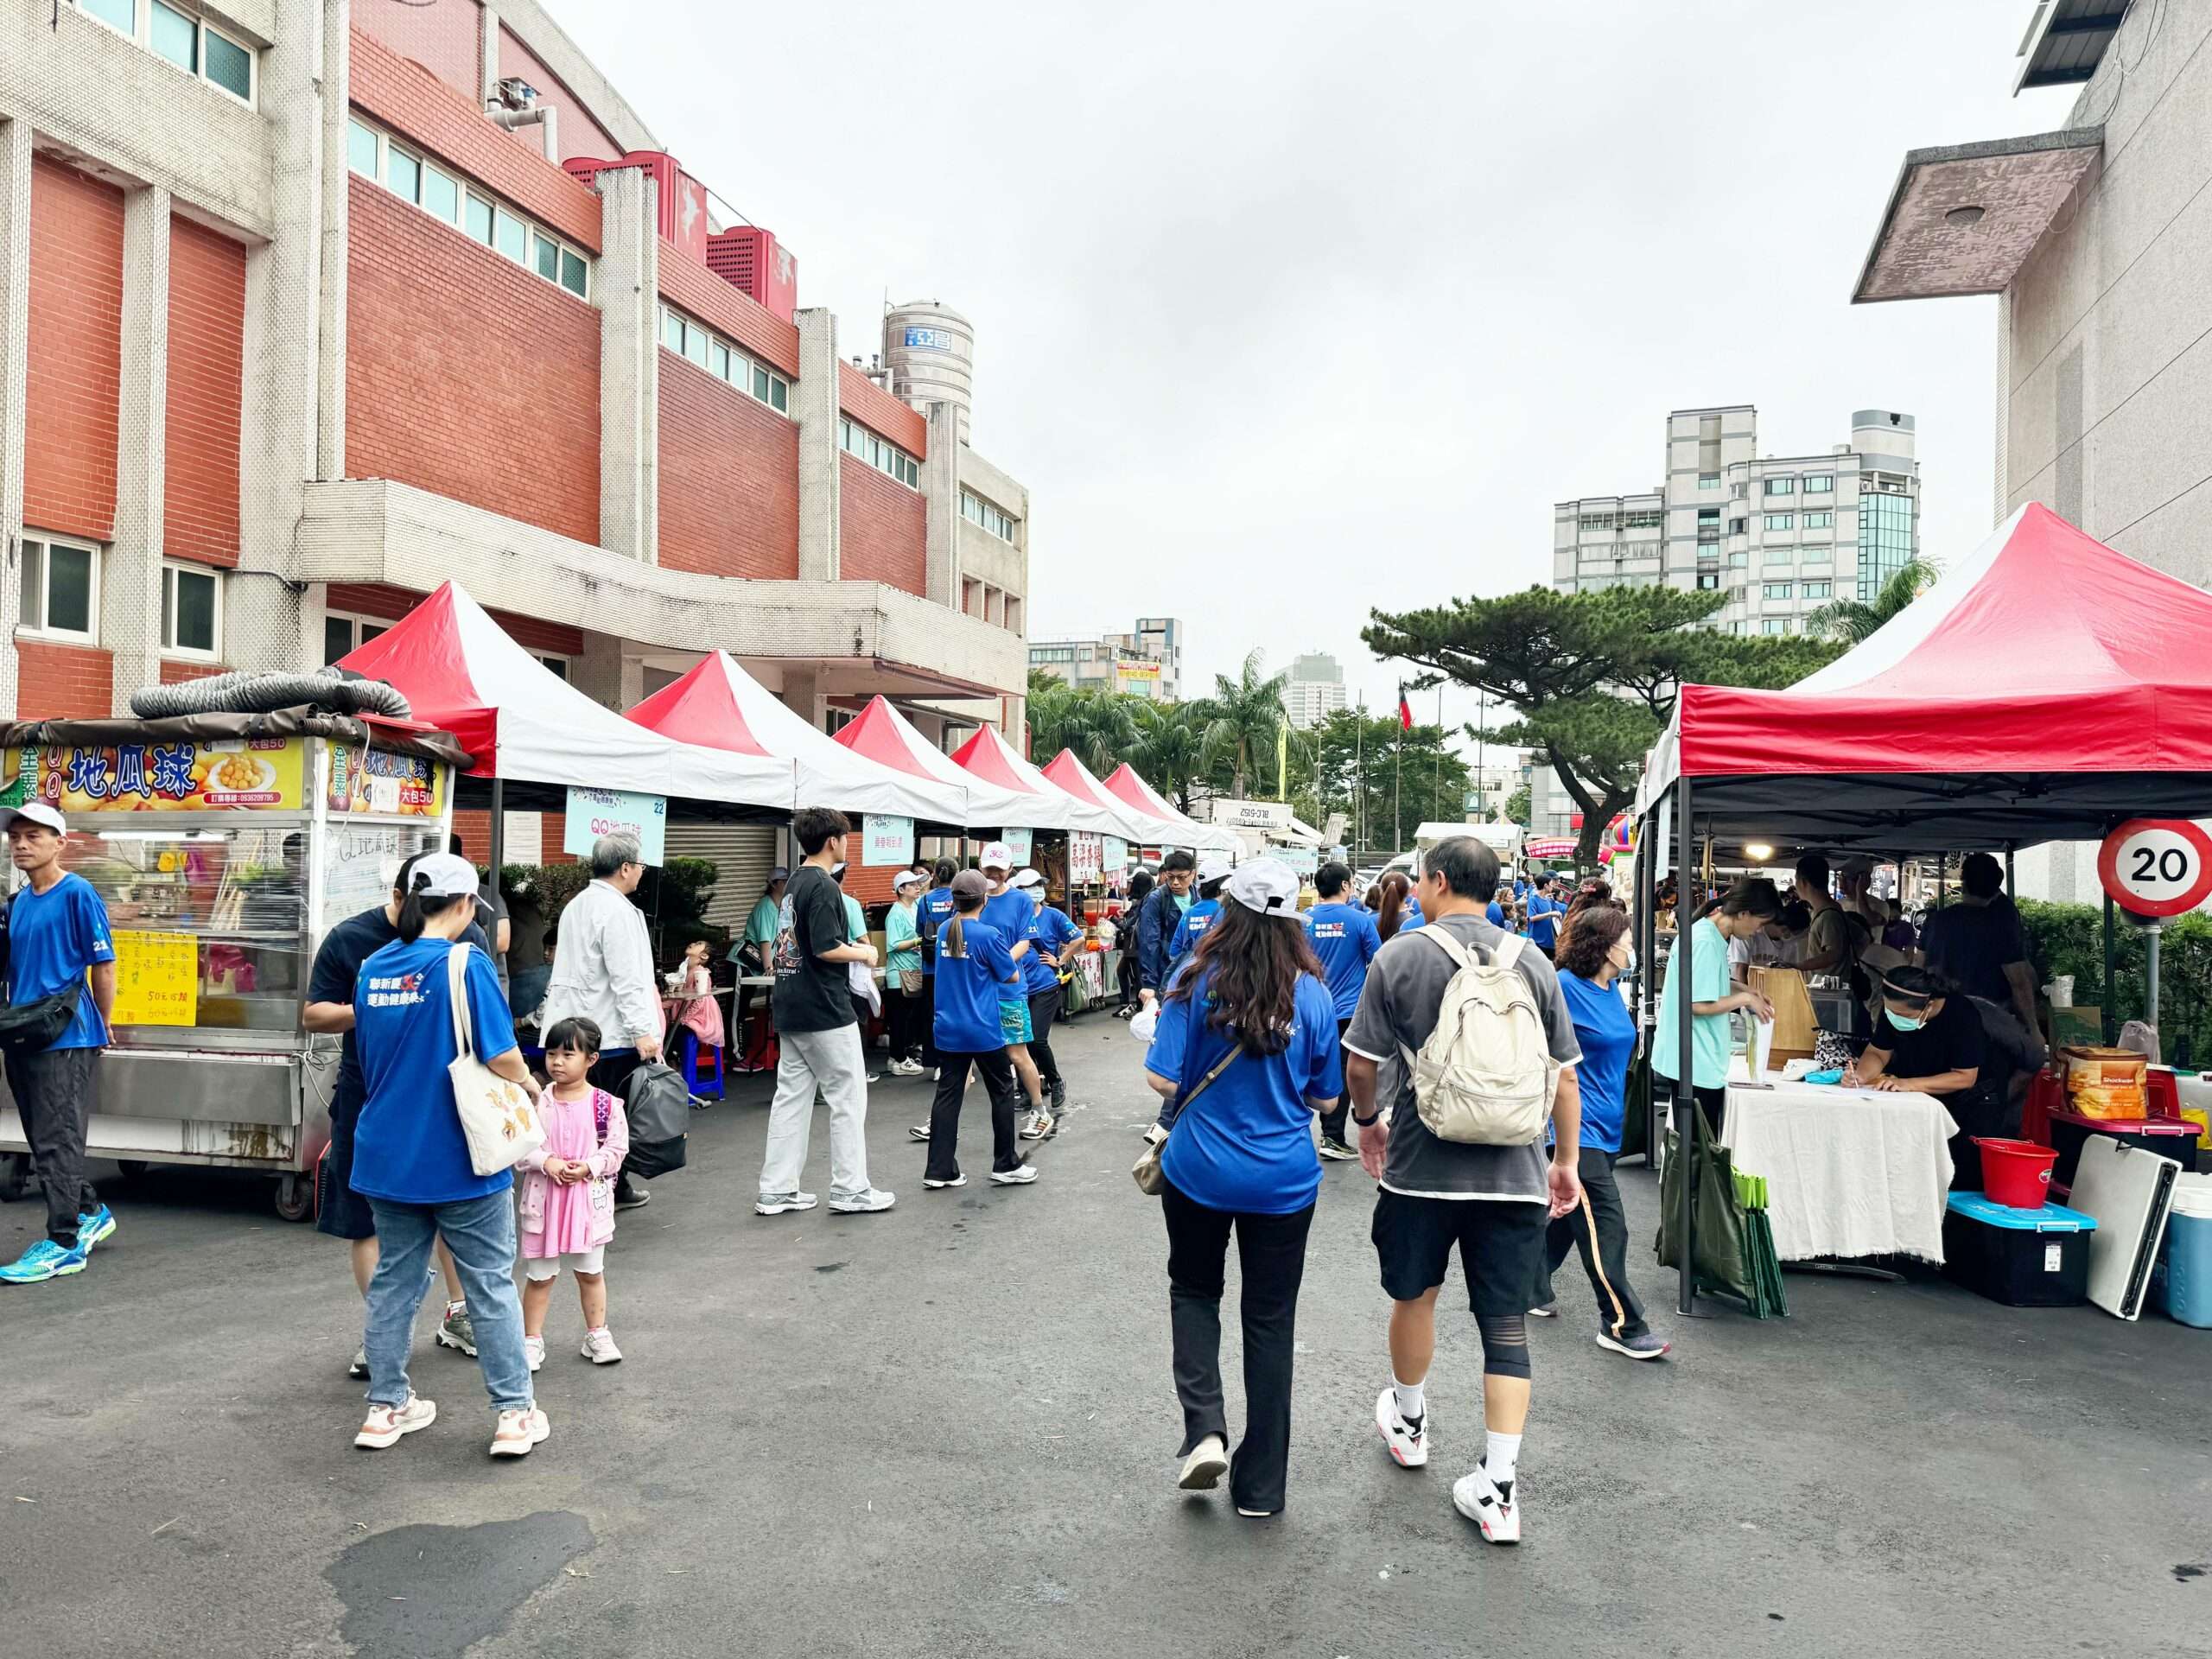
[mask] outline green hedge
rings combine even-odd
[[[654,937],[655,959],[664,968],[672,967],[691,939],[705,938],[717,950],[728,944],[728,929],[701,919],[714,894],[720,868],[712,860],[677,858],[658,868],[648,868],[632,899],[645,913]],[[591,880],[588,867],[582,863],[548,865],[505,865],[501,869],[500,890],[512,905],[518,899],[530,903],[551,921]]]
[[[2115,970],[2109,995],[2103,982],[2102,906],[2018,901],[2026,933],[2038,985],[2060,974],[2075,976],[2075,1003],[2105,1009],[2115,1033],[2127,1020],[2143,1018],[2146,1008],[2146,934],[2121,919],[2114,923]],[[2193,912],[2169,925],[2161,938],[2161,1046],[2165,1059],[2172,1065],[2212,1065],[2212,917]]]

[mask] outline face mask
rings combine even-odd
[[[1913,1033],[1921,1030],[1925,1023],[1925,1015],[1916,1017],[1899,1014],[1892,1011],[1885,1010],[1887,1020],[1892,1027],[1901,1033]]]

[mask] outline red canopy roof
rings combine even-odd
[[[1233,833],[1198,823],[1178,810],[1125,760],[1101,783],[1103,788],[1138,811],[1183,830],[1189,839],[1170,844],[1240,851],[1243,844]]]
[[[996,728],[985,725],[951,757],[958,765],[986,781],[1027,796],[1036,804],[1031,827],[1081,830],[1119,836],[1128,836],[1122,815],[1061,788],[1010,747]]]
[[[1113,832],[1146,842],[1177,845],[1185,833],[1173,821],[1156,817],[1148,811],[1136,809],[1114,794],[1066,747],[1041,769],[1046,778],[1079,800],[1113,815],[1123,827]]]
[[[883,696],[874,696],[861,713],[834,734],[835,741],[880,766],[932,783],[961,790],[967,804],[966,826],[1043,827],[1034,823],[1035,798],[997,785],[963,768],[921,734]]]

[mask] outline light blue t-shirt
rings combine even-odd
[[[356,1135],[352,1186],[359,1194],[394,1202],[428,1205],[467,1201],[505,1191],[513,1185],[510,1170],[480,1177],[473,1169],[448,1069],[458,1052],[453,1028],[447,960],[453,942],[425,937],[410,944],[398,940],[376,951],[362,964],[354,991],[355,1033],[366,1094]],[[463,980],[474,1053],[486,1062],[517,1047],[511,1012],[490,957],[468,945]]]
[[[1690,933],[1693,1003],[1719,1001],[1732,994],[1726,941],[1709,918],[1694,923]],[[1692,1015],[1692,1086],[1718,1090],[1726,1085],[1732,1039],[1732,1019],[1726,1014],[1702,1016]],[[1652,1069],[1657,1076],[1680,1081],[1679,1010],[1683,976],[1677,970],[1682,946],[1678,943],[1662,988],[1652,1052]]]
[[[1286,1051],[1274,1056],[1241,1055],[1178,1117],[1160,1156],[1166,1178],[1192,1200],[1212,1210],[1268,1215],[1292,1214],[1313,1203],[1322,1179],[1307,1102],[1341,1098],[1343,1089],[1341,1053],[1332,1001],[1319,980],[1301,975],[1294,991],[1294,1031]],[[1191,1090],[1236,1041],[1232,1034],[1205,1025],[1207,985],[1203,980],[1188,997],[1173,997],[1162,1006],[1146,1065],[1147,1071]]]
[[[992,1053],[1007,1046],[999,1014],[1005,979],[1017,969],[1002,932],[977,915],[960,921],[964,957],[945,954],[950,924],[940,930],[932,1034],[937,1049],[946,1054]]]
[[[42,895],[25,886],[8,906],[8,930],[10,1006],[22,1006],[62,992],[73,983],[83,985],[71,1022],[50,1047],[56,1049],[104,1047],[107,1036],[85,975],[92,965],[115,961],[108,916],[97,891],[82,877],[68,872]]]
[[[1357,1009],[1368,966],[1382,943],[1373,916],[1363,907],[1335,900],[1316,905],[1305,918],[1310,941],[1323,966],[1325,977],[1338,1020],[1349,1020]]]
[[[1221,903],[1217,899],[1200,899],[1192,903],[1185,912],[1170,941],[1169,959],[1171,966],[1186,957],[1220,913]]]

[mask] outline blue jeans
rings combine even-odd
[[[509,1189],[476,1199],[439,1205],[411,1205],[370,1198],[379,1244],[378,1263],[367,1291],[365,1344],[371,1374],[367,1399],[373,1403],[402,1406],[410,1392],[407,1368],[416,1314],[429,1282],[433,1241],[442,1234],[456,1264],[478,1348],[478,1361],[495,1410],[525,1409],[533,1405],[532,1386],[525,1355],[519,1297],[513,1278],[517,1246],[513,1194]]]

